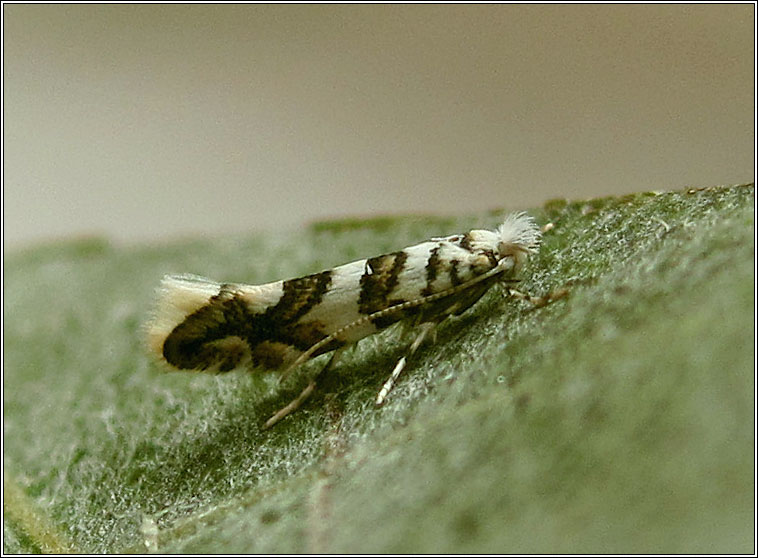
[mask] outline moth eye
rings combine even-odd
[[[524,264],[528,257],[528,252],[524,251],[515,251],[512,256],[514,269],[518,269]]]
[[[505,268],[508,272],[515,268],[517,263],[515,257],[510,254],[502,257],[500,261],[505,263],[500,265]]]

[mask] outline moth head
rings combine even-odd
[[[515,271],[522,266],[530,254],[535,253],[539,247],[541,234],[539,228],[531,216],[521,212],[508,215],[499,227],[496,232],[498,238],[495,252],[500,260],[506,259],[512,262],[512,266],[505,265]]]
[[[496,231],[480,230],[473,230],[468,233],[469,243],[474,250],[491,251],[501,263],[500,265],[508,272],[516,272],[524,263],[530,254],[536,252],[540,243],[540,232],[539,228],[532,218],[524,212],[509,214]]]
[[[537,251],[540,241],[540,230],[532,218],[524,212],[508,215],[496,231],[480,230],[473,230],[468,233],[469,243],[474,250],[493,252],[503,268],[509,272],[515,272],[522,266],[530,254]]]

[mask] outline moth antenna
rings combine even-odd
[[[346,325],[327,336],[304,352],[285,370],[280,379],[282,381],[298,366],[308,360],[321,348],[338,339],[344,333],[369,321],[411,308],[424,305],[455,294],[497,275],[506,270],[506,259],[499,261],[497,266],[465,283],[460,284],[443,291],[400,303],[364,316]]]

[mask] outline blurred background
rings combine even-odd
[[[118,243],[156,243],[189,236],[284,229],[331,217],[416,213],[464,214],[493,208],[526,208],[556,197],[574,198],[753,181],[755,160],[754,5],[116,5],[4,5],[3,248],[13,250],[51,239],[101,234]]]

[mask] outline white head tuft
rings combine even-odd
[[[498,253],[503,257],[510,254],[514,251],[533,253],[538,249],[541,237],[540,230],[533,218],[524,212],[509,214],[496,231],[499,237],[498,248]]]
[[[490,250],[502,257],[509,255],[515,250],[528,253],[536,251],[540,242],[540,231],[533,218],[524,212],[509,214],[496,231],[486,230],[472,230],[468,234],[470,246],[475,250]]]
[[[512,268],[514,272],[524,264],[529,254],[536,252],[539,247],[541,236],[540,230],[533,218],[524,212],[509,214],[497,230],[498,237],[497,252],[500,259],[510,258],[512,262]]]

